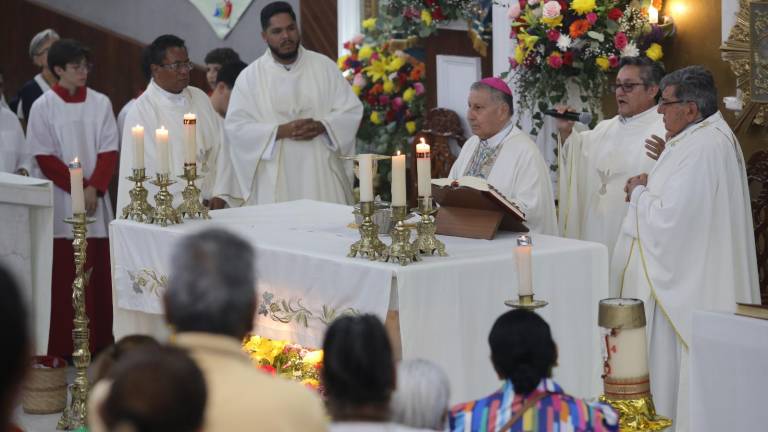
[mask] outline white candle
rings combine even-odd
[[[648,374],[646,339],[646,327],[629,329],[615,329],[606,337],[606,341],[608,353],[608,362],[609,366],[607,377],[614,379],[627,379],[643,377]]]
[[[362,154],[358,155],[359,171],[359,178],[360,202],[369,202],[373,201],[373,171],[372,154]]]
[[[133,169],[144,169],[144,127],[138,124],[131,129],[132,133],[134,146],[133,159]]]
[[[406,188],[405,155],[401,155],[399,150],[392,158],[392,179],[391,184],[392,206],[406,206]]]
[[[417,175],[418,195],[421,197],[427,197],[431,196],[431,170],[430,147],[425,141],[426,140],[422,137],[420,143],[416,145],[417,171]]]
[[[652,6],[651,5],[648,9],[648,17],[650,24],[658,24],[658,18],[659,10]]]
[[[186,113],[183,117],[185,136],[184,146],[185,150],[185,163],[189,164],[196,163],[196,115],[192,113]]]
[[[517,238],[517,246],[515,251],[518,277],[518,295],[523,296],[533,295],[532,278],[532,267],[531,252],[532,244],[530,236],[526,235],[522,235]]]
[[[162,125],[160,129],[156,129],[155,134],[155,139],[157,146],[157,152],[159,163],[158,173],[163,174],[170,174],[169,163],[168,132]]]
[[[84,194],[83,183],[83,173],[81,165],[77,157],[69,164],[71,196],[72,204],[72,210],[73,214],[84,214],[85,212]]]

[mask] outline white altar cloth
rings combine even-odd
[[[766,406],[765,390],[768,386],[768,375],[765,370],[768,363],[768,320],[764,320],[725,313],[696,311],[693,315],[693,323],[690,359],[691,430],[699,432],[716,431],[753,431],[766,430],[768,423],[768,410]]]
[[[346,225],[352,220],[351,207],[310,201],[293,202],[215,211],[211,221],[191,221],[165,228],[123,220],[112,221],[110,229],[115,297],[115,338],[138,332],[163,337],[167,332],[162,323],[161,295],[172,247],[181,236],[205,227],[224,227],[247,238],[256,248],[259,303],[255,332],[266,337],[289,339],[305,345],[320,347],[324,330],[323,307],[340,313],[348,308],[385,318],[387,310],[399,310],[403,358],[427,358],[443,366],[451,380],[451,401],[456,402],[483,396],[495,390],[500,384],[490,364],[487,334],[498,315],[508,310],[503,301],[517,296],[517,280],[514,257],[515,234],[502,232],[492,241],[441,236],[450,257],[425,257],[424,261],[405,266],[346,257],[350,245],[359,235]],[[603,245],[536,234],[533,248],[534,286],[538,297],[551,303],[539,312],[550,324],[559,349],[559,366],[555,370],[555,378],[572,394],[585,397],[599,396],[601,363],[597,315],[597,301],[608,296],[607,251]],[[295,318],[286,323],[284,309],[299,310],[299,298],[306,322]],[[293,301],[292,305],[280,306],[278,300]],[[267,310],[261,306],[267,299],[273,303]],[[278,308],[278,315],[267,312]]]
[[[0,172],[0,218],[2,229],[0,236],[0,263],[10,270],[20,285],[25,297],[30,315],[30,330],[33,337],[35,354],[47,354],[50,319],[52,255],[53,245],[53,190],[51,181]]]

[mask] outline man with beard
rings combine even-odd
[[[353,154],[356,134],[363,111],[362,105],[332,60],[318,53],[304,49],[300,44],[300,36],[295,14],[291,6],[284,2],[272,2],[261,10],[262,37],[270,49],[241,73],[233,89],[225,125],[230,144],[228,154],[232,162],[235,181],[230,182],[235,190],[229,191],[228,196],[240,198],[244,205],[254,205],[301,199],[308,199],[347,204],[352,202],[351,183],[339,156]]]

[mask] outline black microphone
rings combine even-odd
[[[583,112],[579,113],[570,111],[566,111],[561,113],[556,110],[552,109],[544,110],[544,114],[552,117],[581,122],[581,123],[588,124],[592,121],[592,114],[588,112]]]

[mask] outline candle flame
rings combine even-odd
[[[79,161],[78,157],[74,157],[76,158],[70,163],[74,164],[78,164],[79,162]]]
[[[425,138],[423,137],[420,138],[420,143],[422,144],[426,144]]]
[[[400,150],[397,150],[396,156],[400,156],[401,154]]]

